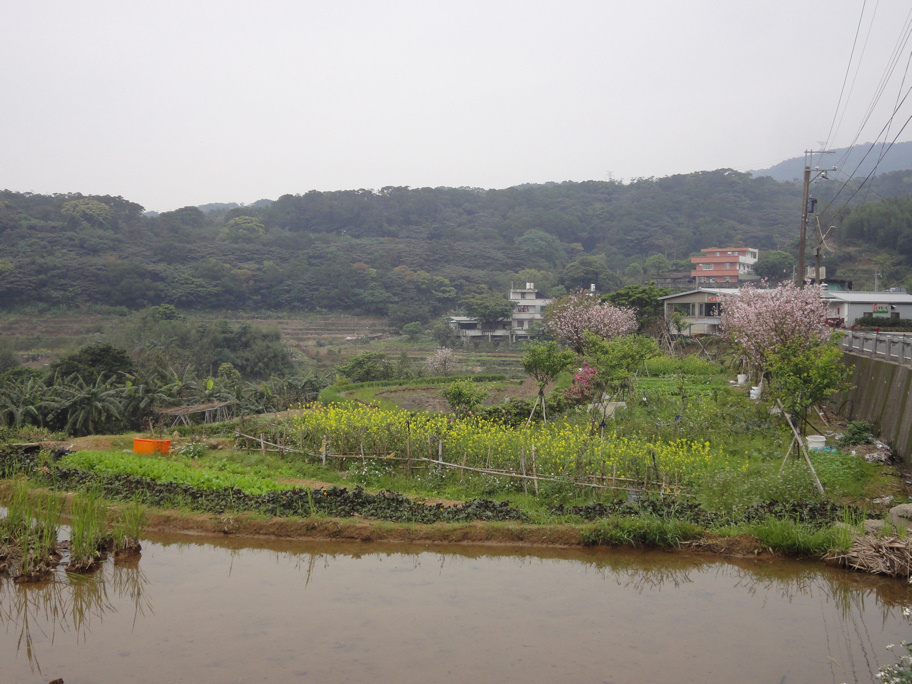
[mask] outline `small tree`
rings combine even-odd
[[[476,294],[465,297],[462,301],[462,305],[467,314],[476,319],[484,325],[491,324],[510,317],[514,309],[514,303],[500,296],[489,294]]]
[[[451,407],[458,417],[463,417],[470,413],[473,409],[482,404],[487,396],[486,390],[477,384],[469,380],[462,380],[449,383],[441,390],[441,394]]]
[[[773,350],[766,355],[771,381],[771,393],[781,400],[784,407],[799,418],[803,424],[807,426],[807,409],[821,403],[834,393],[849,389],[850,368],[842,364],[842,352],[834,341],[818,341],[813,344],[792,343]]]
[[[603,296],[602,299],[616,306],[630,308],[636,311],[636,317],[640,331],[653,327],[664,318],[664,305],[660,297],[672,294],[672,289],[665,287],[658,287],[651,281],[641,285],[629,285],[614,292]]]
[[[448,376],[455,370],[456,362],[455,352],[451,349],[446,347],[439,347],[434,354],[426,359],[425,364],[430,372],[436,375]]]
[[[629,384],[629,380],[646,359],[659,353],[659,347],[653,339],[636,335],[630,335],[608,340],[596,337],[590,333],[587,337],[587,354],[586,358],[588,365],[596,369],[595,385],[601,392],[616,393]]]
[[[402,327],[401,332],[411,343],[417,340],[424,335],[424,329],[421,323],[414,321],[407,324]]]
[[[365,382],[391,379],[394,375],[394,369],[384,353],[367,351],[355,356],[346,363],[336,367],[336,371],[353,382]]]
[[[789,282],[770,289],[742,288],[737,295],[727,295],[723,300],[720,328],[733,342],[737,352],[753,375],[761,379],[769,370],[770,354],[780,349],[789,348],[797,350],[817,347],[821,341],[828,340],[832,330],[825,325],[826,306],[818,286],[799,287]]]
[[[606,303],[601,303],[583,289],[569,296],[558,300],[547,307],[545,314],[546,328],[551,334],[567,342],[574,351],[580,354],[584,354],[586,343],[586,332],[594,334],[596,338],[611,339],[629,334],[635,330],[637,326],[635,311],[629,308],[616,306]]]
[[[547,342],[534,342],[527,345],[522,361],[523,370],[534,379],[538,386],[538,395],[527,423],[531,422],[533,416],[538,405],[541,404],[543,420],[547,422],[545,406],[545,388],[556,376],[568,368],[575,358],[574,352],[570,350],[560,350],[556,342],[551,341]]]

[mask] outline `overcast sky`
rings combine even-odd
[[[100,1],[60,2],[0,0],[0,188],[41,193],[66,192],[119,195],[157,211],[212,202],[251,202],[288,193],[390,186],[464,186],[499,188],[530,182],[628,179],[722,168],[761,169],[829,141],[831,148],[879,139],[895,105],[911,86],[908,2],[889,0],[862,0],[625,0],[543,2],[484,0],[268,1]],[[912,115],[912,96],[899,110],[888,135],[891,140]],[[830,134],[847,71],[849,77],[835,130]],[[848,70],[860,17],[862,29]],[[897,139],[912,140],[912,124]]]

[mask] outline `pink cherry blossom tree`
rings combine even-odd
[[[567,342],[573,350],[580,354],[585,353],[585,333],[589,332],[606,339],[614,339],[634,332],[637,327],[634,309],[617,306],[607,303],[600,303],[598,299],[583,289],[566,297],[557,300],[547,307],[545,314],[545,328],[553,335]]]
[[[454,371],[456,364],[456,357],[455,353],[452,349],[445,347],[440,347],[435,350],[434,354],[426,359],[425,365],[432,373],[444,376],[448,376]]]
[[[734,343],[738,353],[753,375],[760,377],[769,370],[771,355],[786,347],[811,348],[829,339],[832,329],[826,326],[826,304],[821,297],[821,288],[817,286],[798,287],[790,281],[769,289],[758,289],[750,286],[739,289],[739,294],[726,295],[723,301],[720,328]]]

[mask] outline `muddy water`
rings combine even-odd
[[[912,591],[904,582],[869,577],[802,563],[733,562],[652,552],[404,546],[336,543],[244,543],[219,537],[189,543],[156,536],[147,542],[141,560],[123,565],[107,564],[97,575],[83,580],[62,575],[44,586],[19,586],[0,580],[0,682],[47,682],[60,676],[68,684],[95,682],[548,682],[755,682],[786,683],[871,681],[878,666],[892,661],[885,645],[912,638],[912,625],[901,609],[912,604]]]

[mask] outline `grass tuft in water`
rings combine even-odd
[[[141,549],[139,538],[145,528],[147,520],[145,510],[139,502],[132,502],[118,509],[113,516],[112,527],[113,544],[115,553],[121,555],[127,555],[138,553]]]
[[[13,491],[8,503],[7,516],[0,521],[0,555],[12,576],[19,582],[41,580],[50,573],[59,558],[56,553],[58,533],[62,506],[58,498],[48,495],[30,496],[27,481],[19,478],[13,485]]]
[[[71,512],[71,519],[70,560],[68,569],[72,571],[84,571],[92,569],[100,560],[107,541],[105,524],[106,514],[106,509],[97,491],[93,490],[89,490],[78,493],[73,501]]]

